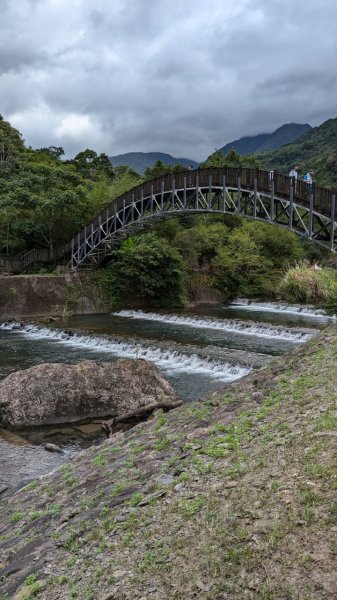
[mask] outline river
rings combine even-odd
[[[100,361],[113,361],[120,357],[144,358],[155,363],[186,402],[198,399],[241,377],[298,344],[302,344],[328,323],[330,318],[313,309],[266,303],[249,303],[245,301],[239,301],[231,306],[215,305],[201,305],[195,308],[171,312],[118,311],[112,314],[100,315],[74,316],[65,320],[58,320],[47,326],[36,323],[25,323],[20,329],[16,323],[7,323],[0,325],[0,380],[15,371],[45,362],[62,362],[73,363],[88,359]],[[87,443],[88,428],[70,427],[59,430],[38,430],[24,434],[22,443],[27,445],[11,445],[6,432],[0,432],[0,452],[4,458],[0,471],[0,489],[8,484],[13,485],[13,474],[19,462],[18,484],[29,480],[60,464],[79,447]],[[39,445],[47,440],[61,444],[64,455],[50,455]],[[98,442],[101,438],[97,425],[91,432]]]

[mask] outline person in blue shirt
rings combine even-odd
[[[303,181],[307,184],[309,193],[311,193],[313,188],[313,171],[308,171],[304,176]]]

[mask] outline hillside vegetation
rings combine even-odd
[[[289,170],[295,165],[299,167],[302,176],[311,168],[314,172],[314,178],[318,184],[326,186],[337,186],[337,118],[328,120],[321,125],[312,129],[297,140],[280,148],[267,153],[256,156],[263,168],[272,169],[288,174]]]
[[[2,599],[85,600],[193,600],[333,600],[337,589],[336,552],[337,511],[336,496],[336,377],[337,333],[333,326],[288,356],[276,360],[263,369],[216,393],[208,400],[185,405],[166,414],[159,412],[153,420],[116,435],[101,445],[80,453],[57,471],[29,485],[2,504],[0,553],[2,588]]]
[[[226,155],[231,149],[235,149],[239,154],[244,155],[255,153],[259,153],[283,146],[284,145],[294,141],[312,128],[309,124],[301,124],[292,123],[288,124],[284,124],[273,132],[266,134],[261,134],[254,136],[246,136],[228,143],[220,149]]]

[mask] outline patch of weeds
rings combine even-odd
[[[204,504],[204,498],[200,497],[198,497],[191,499],[183,499],[179,500],[178,505],[177,503],[178,510],[182,515],[184,517],[188,519],[198,512],[203,508]]]
[[[133,496],[125,503],[128,505],[132,507],[136,507],[142,500],[144,496],[143,495],[142,493],[138,492],[137,492],[133,494]]]
[[[210,417],[212,413],[212,408],[206,405],[199,408],[195,407],[191,408],[190,411],[191,416],[199,420],[208,420]]]
[[[328,522],[328,524],[333,525],[337,525],[337,502],[332,502],[329,507]]]
[[[187,471],[183,471],[179,476],[177,479],[180,483],[186,482],[190,480],[190,473]]]
[[[111,496],[114,497],[118,496],[119,495],[126,489],[127,489],[128,485],[125,481],[118,481],[114,486],[111,492]]]
[[[103,523],[102,521],[102,526],[104,530],[106,533],[110,533],[115,530],[117,526],[114,522],[114,519],[115,515],[110,514],[109,518],[104,519]]]
[[[155,427],[154,425],[154,430],[157,431],[159,430],[167,424],[167,418],[164,416],[159,416],[156,420]]]
[[[231,565],[239,566],[241,563],[245,563],[253,559],[254,555],[253,550],[245,545],[241,545],[236,547],[232,547],[225,550],[223,554],[223,560],[226,562],[231,563]],[[246,568],[246,563],[245,566]]]
[[[211,473],[213,468],[213,463],[204,461],[200,456],[197,456],[193,461],[193,465],[196,470],[198,474],[203,475],[209,473]]]
[[[107,456],[107,449],[105,448],[101,448],[97,453],[95,457],[92,461],[92,465],[98,467],[104,466],[107,465],[108,461]]]
[[[20,521],[24,518],[24,513],[20,512],[15,512],[14,514],[13,512],[9,519],[11,523],[16,523]]]
[[[163,546],[156,549],[156,551],[150,550],[144,553],[142,561],[138,565],[137,570],[142,573],[151,572],[156,572],[159,570],[166,571],[171,568],[170,562],[168,560],[170,556],[170,551],[168,547]]]
[[[270,533],[268,539],[269,546],[272,548],[275,548],[277,544],[280,540],[284,538],[286,532],[285,531],[281,524],[276,524]]]
[[[38,575],[33,573],[34,574],[31,574],[26,578],[25,583],[29,590],[28,592],[30,596],[26,597],[26,600],[30,600],[31,598],[35,598],[38,592],[40,592],[42,588],[42,584],[38,580]]]
[[[226,426],[224,424],[218,423],[220,424],[216,424],[211,430],[210,433],[213,434],[219,433],[222,432],[226,432]]]
[[[37,487],[38,483],[37,481],[33,481],[20,490],[20,492],[24,493],[25,492],[31,491],[33,490]]]
[[[246,465],[237,462],[233,462],[230,467],[226,468],[225,475],[230,477],[233,479],[235,479],[247,473],[247,469]]]
[[[136,547],[135,536],[133,532],[128,532],[127,534],[122,537],[121,542],[123,546],[128,547]]]
[[[334,407],[327,410],[320,418],[315,421],[315,431],[333,431],[337,429],[337,412]]]
[[[73,473],[69,465],[63,465],[59,468],[62,474],[62,479],[67,487],[73,487],[76,482],[76,478]]]
[[[144,452],[146,447],[145,444],[138,444],[135,442],[131,442],[130,446],[131,450],[131,453],[135,456],[136,456]]]
[[[121,528],[128,531],[132,530],[136,530],[142,523],[139,518],[139,513],[138,515],[136,511],[131,513],[130,513],[125,521],[121,524]]]
[[[25,584],[27,585],[31,585],[37,581],[38,579],[38,575],[34,573],[31,573],[25,580]]]
[[[317,497],[316,495],[311,488],[303,489],[300,493],[300,502],[302,505],[315,506],[317,502]]]
[[[203,447],[200,451],[200,453],[204,454],[207,456],[214,458],[222,458],[228,455],[229,453],[228,448],[223,446],[219,446],[217,440],[214,441]]]
[[[109,506],[105,506],[101,509],[100,516],[104,517],[108,515],[111,511],[111,510]]]
[[[79,589],[78,585],[73,585],[70,590],[70,598],[78,598],[80,593],[80,589]]]
[[[37,519],[45,514],[44,511],[32,511],[32,512],[28,514],[28,519],[30,522]]]
[[[160,438],[153,440],[152,445],[153,443],[153,447],[156,451],[160,451],[164,449],[168,446],[170,445],[171,441],[168,437],[164,436],[160,437]]]

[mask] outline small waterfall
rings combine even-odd
[[[246,299],[238,299],[231,303],[228,308],[237,308],[245,310],[260,312],[267,312],[300,316],[319,319],[322,320],[337,320],[337,315],[327,315],[323,310],[315,308],[311,306],[291,305],[274,302],[269,303],[257,302],[252,302]]]
[[[83,335],[70,331],[64,331],[31,324],[23,325],[13,322],[8,322],[0,325],[1,329],[24,335],[31,339],[40,340],[49,340],[69,346],[109,354],[115,357],[140,358],[147,360],[156,364],[158,368],[171,374],[182,373],[202,374],[223,382],[231,382],[244,376],[249,373],[250,369],[239,365],[234,365],[224,362],[203,358],[195,354],[190,354],[174,350],[164,349],[155,346],[121,341],[105,336]]]
[[[211,329],[240,334],[268,338],[272,338],[297,343],[305,342],[317,332],[310,329],[285,327],[274,325],[225,319],[223,320],[207,317],[183,316],[171,314],[148,313],[140,310],[122,310],[117,312],[111,313],[115,316],[127,318],[155,321],[173,325],[178,325],[204,329]]]

